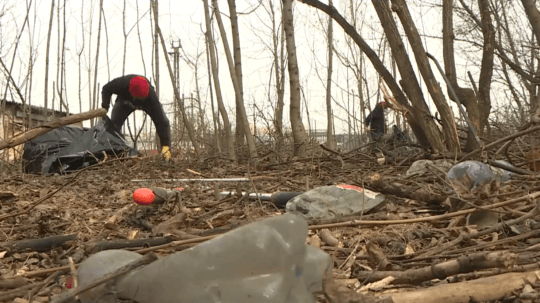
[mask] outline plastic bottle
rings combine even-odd
[[[250,302],[271,303],[316,303],[313,293],[322,291],[322,283],[324,275],[331,275],[332,261],[329,255],[317,248],[305,244],[308,229],[307,222],[298,216],[285,214],[249,224],[189,249],[161,258],[150,264],[134,271],[119,279],[113,293],[102,298],[100,302],[115,302],[113,296],[142,303],[195,302],[246,303]],[[127,251],[110,250],[99,252],[81,263],[79,269],[80,285],[84,285],[136,259],[138,254]],[[81,303],[89,303],[109,291],[99,288],[97,291],[84,293],[79,295]]]

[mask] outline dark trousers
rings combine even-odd
[[[118,130],[121,130],[121,128],[125,122],[128,117],[135,109],[131,103],[129,101],[117,98],[117,99],[113,107],[111,115],[111,120]]]

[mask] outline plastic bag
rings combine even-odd
[[[286,207],[287,213],[292,213],[303,217],[306,219],[316,219],[329,220],[341,216],[358,214],[367,212],[379,205],[385,200],[385,195],[355,186],[347,185],[338,185],[336,186],[326,186],[315,188],[293,198],[287,202]]]

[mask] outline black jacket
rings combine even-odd
[[[170,146],[170,124],[156,93],[154,88],[147,79],[149,86],[149,94],[147,98],[143,99],[134,99],[129,91],[129,84],[131,79],[140,75],[131,74],[114,79],[102,87],[102,107],[108,110],[110,105],[111,97],[115,93],[117,96],[116,102],[128,101],[136,109],[140,109],[147,113],[151,118],[155,126],[162,145]],[[112,122],[116,124],[114,120]]]
[[[382,106],[382,105],[378,103],[366,119],[365,124],[368,126],[370,126],[370,130],[374,133],[381,134],[385,134],[384,110]]]

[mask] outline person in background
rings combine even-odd
[[[397,139],[399,141],[407,141],[408,139],[404,133],[398,126],[394,124],[392,128],[393,128],[393,134],[396,140]]]
[[[170,124],[156,93],[154,88],[145,77],[133,74],[116,78],[104,85],[102,89],[102,102],[101,106],[108,111],[112,95],[116,93],[117,97],[112,111],[111,118],[112,123],[120,130],[128,116],[135,110],[142,110],[150,116],[156,128],[160,141],[162,155],[166,161],[169,161],[171,156],[170,147]]]
[[[384,113],[385,103],[381,102],[376,104],[375,108],[373,109],[366,119],[365,125],[370,127],[370,131],[371,135],[373,141],[378,141],[385,133],[385,120]]]

